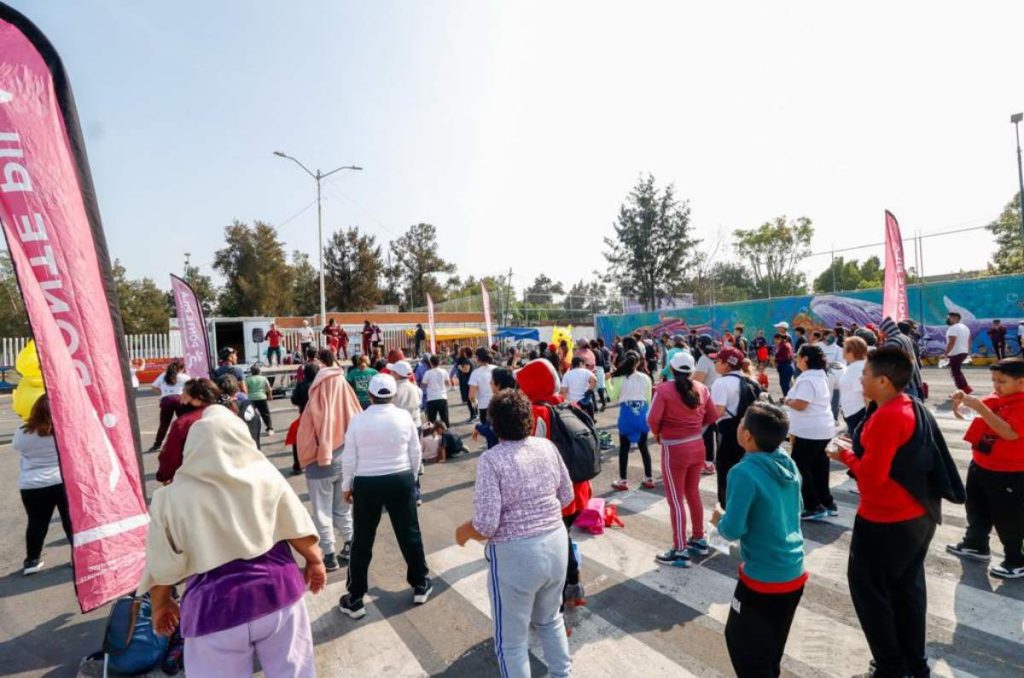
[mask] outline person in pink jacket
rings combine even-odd
[[[326,570],[333,571],[340,567],[339,560],[347,562],[350,556],[353,527],[350,505],[343,499],[341,451],[350,422],[362,410],[355,392],[348,382],[344,370],[338,365],[331,349],[322,349],[318,356],[321,366],[309,390],[308,401],[300,418],[296,440],[299,466],[305,471],[314,524],[318,530]],[[342,550],[336,554],[335,528],[341,533],[343,540]]]
[[[690,352],[680,351],[672,356],[669,365],[673,378],[656,387],[647,422],[662,449],[662,470],[673,532],[673,547],[656,557],[657,563],[689,568],[691,555],[706,555],[709,549],[704,536],[703,510],[698,488],[705,457],[702,431],[718,419],[717,409],[711,401],[710,391],[704,384],[690,379],[696,364]],[[690,511],[691,538],[686,540],[686,518],[684,500]]]

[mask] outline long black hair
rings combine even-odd
[[[170,386],[178,385],[178,377],[183,365],[176,360],[172,360],[167,366],[164,375],[164,383]]]
[[[627,377],[636,372],[641,362],[641,358],[638,352],[630,350],[625,352],[622,361],[615,370],[611,377]]]
[[[691,409],[695,409],[700,404],[700,398],[694,387],[689,373],[679,371],[672,369],[675,387],[685,404]]]

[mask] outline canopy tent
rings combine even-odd
[[[501,339],[528,340],[539,341],[539,332],[537,328],[515,327],[499,328],[496,338]]]
[[[450,327],[448,328],[436,328],[436,340],[440,342],[473,339],[486,338],[487,335],[485,331],[477,328]],[[406,335],[412,338],[415,334],[415,329],[406,329]],[[429,329],[425,329],[428,339],[430,336]]]

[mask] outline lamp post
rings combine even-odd
[[[315,180],[317,189],[317,207],[318,229],[320,308],[321,325],[326,325],[326,306],[325,283],[324,252],[322,224],[321,187],[321,180],[343,170],[361,171],[363,167],[355,166],[345,166],[339,167],[329,172],[324,173],[317,169],[315,173],[309,169],[297,159],[280,151],[274,151],[273,155],[293,161]]]
[[[1024,113],[1012,114],[1010,120],[1015,126],[1015,130],[1017,145],[1017,157],[1018,169],[1020,210],[1022,246],[1024,246],[1024,169],[1022,169],[1022,156],[1019,132],[1019,125],[1024,119]]]

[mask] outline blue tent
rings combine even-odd
[[[504,328],[499,328],[496,338],[500,339],[527,340],[539,341],[539,332],[536,328],[514,327],[506,327]]]

